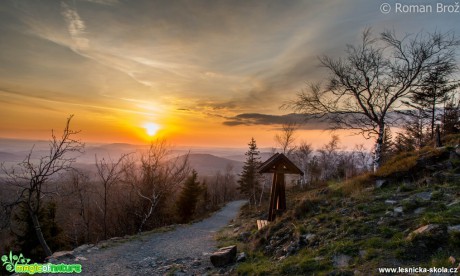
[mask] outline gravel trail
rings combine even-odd
[[[224,227],[237,215],[241,207],[246,201],[233,201],[207,219],[190,225],[181,225],[172,231],[161,233],[155,233],[125,242],[109,244],[106,248],[91,247],[74,253],[81,260],[73,262],[82,264],[82,275],[207,275],[214,273],[208,255],[216,249],[216,243],[214,239],[215,232]]]

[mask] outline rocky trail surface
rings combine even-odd
[[[177,226],[173,231],[143,235],[138,238],[134,237],[130,240],[122,240],[112,239],[96,246],[83,245],[74,250],[71,255],[73,259],[67,259],[64,263],[79,263],[83,266],[81,275],[211,275],[219,272],[212,265],[209,258],[210,253],[216,250],[217,242],[213,239],[216,232],[227,225],[238,213],[245,201],[233,201],[207,219],[193,224]]]

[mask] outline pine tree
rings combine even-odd
[[[259,155],[260,153],[257,148],[256,141],[252,138],[248,145],[250,149],[245,153],[246,157],[246,160],[243,167],[243,171],[240,175],[240,179],[238,181],[239,186],[238,189],[241,193],[248,197],[250,204],[256,205],[257,200],[257,196],[261,189],[260,184],[259,175],[257,169],[261,164]]]
[[[438,118],[438,108],[452,99],[452,93],[459,85],[448,78],[457,70],[454,64],[449,63],[435,68],[424,78],[420,86],[417,90],[412,91],[408,102],[403,102],[412,109],[402,112],[410,117],[408,124],[411,125],[417,124],[409,130],[409,135],[416,136],[418,144],[416,148],[421,148],[433,140],[435,135],[436,121]]]
[[[447,103],[444,109],[444,112],[442,120],[442,125],[443,135],[454,134],[459,133],[460,131],[460,100],[456,101],[457,100],[453,99],[448,102]]]
[[[203,190],[202,186],[198,180],[197,182],[197,172],[193,169],[192,175],[188,177],[180,194],[177,204],[177,208],[178,214],[182,222],[186,222],[190,220],[194,215],[198,200]]]
[[[35,234],[35,228],[29,213],[25,204],[20,204],[17,212],[13,218],[17,226],[13,233],[16,239],[16,245],[20,247],[21,252],[25,255],[35,260],[42,260],[46,255]],[[39,209],[38,218],[42,225],[41,229],[46,240],[52,250],[58,250],[67,246],[64,238],[62,234],[62,229],[56,221],[56,203],[51,201],[52,202],[47,202]]]

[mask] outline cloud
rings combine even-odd
[[[61,12],[67,24],[67,28],[70,35],[74,43],[74,47],[78,50],[88,48],[89,44],[89,40],[86,38],[84,36],[86,28],[85,23],[81,18],[76,10],[71,8],[70,6],[63,2],[61,4],[62,12]]]
[[[112,6],[120,3],[119,2],[118,0],[82,0],[84,1],[93,3],[103,5]]]
[[[328,129],[330,125],[325,121],[317,119],[307,119],[305,115],[293,113],[289,114],[281,115],[275,115],[255,113],[243,113],[237,115],[233,117],[227,117],[223,124],[227,126],[250,125],[281,125],[287,123],[297,123],[301,129]]]

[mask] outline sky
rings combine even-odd
[[[285,1],[228,1],[78,0],[1,0],[0,6],[0,137],[20,139],[49,139],[51,129],[61,130],[68,116],[73,113],[72,128],[81,130],[80,137],[85,142],[128,143],[141,144],[160,136],[177,145],[188,146],[244,147],[253,136],[261,147],[275,146],[273,137],[280,129],[280,125],[292,110],[280,109],[282,104],[290,100],[309,83],[327,79],[327,71],[319,66],[318,57],[324,55],[339,57],[344,55],[347,44],[356,44],[363,30],[369,26],[377,34],[385,29],[393,29],[402,35],[422,31],[453,31],[460,35],[460,13],[436,12],[436,4],[454,5],[454,1],[387,1],[391,10],[387,13],[381,11],[384,1],[377,0]],[[316,146],[326,143],[330,134],[323,124],[304,124],[297,137]],[[415,4],[432,4],[433,12],[429,13],[397,11],[397,6]],[[370,143],[345,131],[340,131],[343,143],[351,147],[353,143]]]

